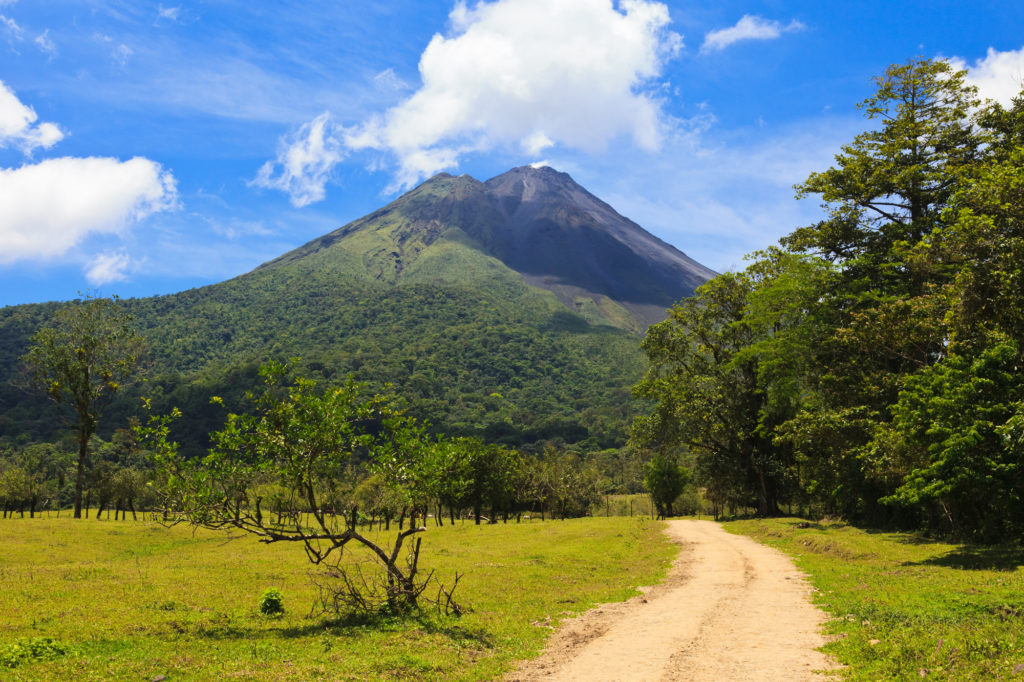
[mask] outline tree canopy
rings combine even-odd
[[[720,275],[673,308],[668,320],[650,329],[643,345],[652,365],[635,392],[656,402],[653,412],[635,422],[632,439],[640,445],[686,445],[696,454],[696,478],[713,499],[772,514],[782,503],[871,523],[919,527],[964,538],[997,541],[1024,530],[1019,510],[1024,485],[1019,438],[1024,387],[1024,230],[1024,97],[1008,109],[980,100],[963,76],[942,60],[915,60],[891,67],[876,80],[876,92],[859,106],[873,126],[842,148],[833,167],[812,174],[796,187],[799,195],[821,198],[826,218],[783,237],[780,245],[754,255],[745,271]]]
[[[81,517],[83,487],[89,442],[96,430],[103,409],[136,371],[145,347],[143,340],[132,326],[132,318],[115,299],[86,297],[72,305],[58,310],[49,323],[34,334],[28,351],[22,359],[31,385],[44,391],[49,398],[60,407],[75,431],[78,447],[74,517]]]

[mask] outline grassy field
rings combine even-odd
[[[801,529],[799,518],[728,522],[726,528],[779,548],[794,557],[799,567],[811,576],[818,603],[834,617],[828,628],[836,639],[825,649],[848,667],[849,680],[918,679],[985,680],[994,679],[1024,679],[1024,550],[1020,547],[982,548],[940,543],[909,534],[864,531],[842,524],[813,524]]]
[[[538,652],[552,627],[563,617],[604,601],[622,600],[634,593],[631,587],[652,583],[662,577],[675,550],[660,533],[660,525],[647,519],[615,517],[488,526],[431,527],[424,537],[420,566],[435,569],[445,582],[457,571],[465,574],[455,596],[473,610],[462,618],[431,616],[416,619],[336,622],[308,615],[315,595],[308,576],[312,568],[298,545],[262,545],[248,538],[148,523],[61,519],[5,520],[0,528],[0,678],[20,680],[152,679],[163,675],[169,680],[242,679],[493,679],[509,668],[512,661]],[[284,616],[270,619],[258,612],[261,593],[272,586],[284,593]]]

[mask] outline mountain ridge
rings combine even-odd
[[[716,273],[647,231],[575,182],[569,175],[549,167],[522,166],[482,182],[467,175],[438,174],[383,207],[259,266],[258,270],[289,266],[329,248],[358,252],[366,243],[348,250],[343,243],[364,232],[384,232],[378,244],[362,252],[362,266],[349,260],[348,266],[375,279],[398,282],[412,262],[440,239],[468,241],[484,255],[494,258],[521,275],[529,285],[552,292],[563,305],[578,312],[591,311],[590,318],[639,331],[664,318],[666,309]]]

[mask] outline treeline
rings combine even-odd
[[[66,510],[74,505],[76,469],[76,455],[70,443],[35,443],[19,447],[9,445],[0,448],[0,514],[3,518],[33,516],[41,512]],[[120,429],[109,442],[94,437],[90,445],[91,457],[83,482],[84,515],[87,519],[91,509],[95,509],[95,518],[99,519],[104,512],[116,518],[130,513],[134,519],[141,512],[158,508],[158,496],[152,485],[154,478],[152,466],[134,446],[130,432]]]
[[[346,464],[341,509],[359,508],[360,523],[402,524],[408,519],[430,515],[439,524],[461,518],[487,523],[522,519],[524,514],[535,518],[573,518],[595,513],[607,496],[643,492],[642,467],[638,454],[626,449],[605,451],[589,455],[550,446],[534,454],[473,438],[457,438],[445,442],[432,456],[433,473],[413,497],[385,484],[369,463],[355,458]],[[91,440],[83,487],[83,517],[136,517],[143,512],[163,511],[159,475],[149,452],[140,447],[131,430],[119,429],[109,442],[96,437]],[[74,504],[76,457],[71,441],[0,447],[0,517],[32,517],[45,511],[69,510]],[[310,511],[300,502],[297,506],[283,487],[261,483],[259,493],[267,513],[284,513],[284,509]]]
[[[811,175],[796,188],[800,196],[820,198],[827,216],[784,237],[778,246],[756,254],[745,270],[718,276],[672,309],[669,319],[651,328],[643,344],[652,366],[634,392],[658,403],[651,414],[635,422],[633,440],[670,454],[686,449],[695,460],[695,476],[710,500],[771,515],[788,506],[805,513],[838,515],[867,524],[919,528],[957,538],[994,542],[1019,539],[1024,531],[1024,162],[1024,97],[1007,109],[978,99],[975,90],[945,61],[918,60],[890,67],[877,81],[877,92],[859,106],[872,125],[842,148],[833,167]]]

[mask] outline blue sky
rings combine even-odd
[[[1024,80],[1024,2],[872,2],[576,0],[245,2],[238,0],[174,1],[0,0],[0,305],[74,298],[81,289],[125,297],[169,293],[230,278],[373,210],[435,172],[469,173],[482,181],[516,166],[543,161],[565,172],[624,214],[716,271],[743,266],[743,257],[818,216],[815,200],[795,201],[791,185],[828,166],[839,147],[868,125],[855,108],[887,65],[919,56],[948,58],[966,69],[985,95],[1007,102]]]

